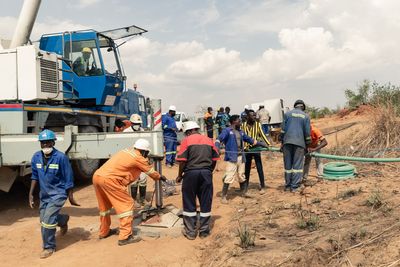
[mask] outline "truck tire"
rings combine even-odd
[[[88,180],[92,179],[92,177],[95,171],[99,168],[101,164],[101,160],[99,159],[93,159],[91,160],[72,160],[71,163],[73,170],[74,174],[74,178],[77,180]],[[78,132],[83,133],[92,133],[99,132],[98,128],[94,126],[79,126]]]

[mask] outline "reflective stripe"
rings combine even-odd
[[[306,140],[311,140],[311,137],[306,137]]]
[[[204,213],[200,212],[200,217],[210,217],[211,216],[211,212]]]
[[[169,127],[167,126],[166,124],[163,128],[165,129]]]
[[[171,152],[166,152],[166,155],[172,154],[176,154],[178,152],[174,151],[169,151]]]
[[[124,149],[123,152],[124,152],[131,155],[132,157],[136,158],[137,156],[134,152],[128,149]]]
[[[128,211],[121,213],[117,215],[118,218],[122,218],[130,216],[133,216],[133,211]]]
[[[302,168],[301,170],[297,170],[293,169],[292,172],[293,173],[303,173],[303,172]]]
[[[292,113],[292,115],[291,113],[292,117],[301,118],[305,118],[305,115],[296,113]]]
[[[42,227],[46,228],[47,229],[56,229],[56,228],[58,224],[57,223],[55,224],[47,224],[43,222],[41,222]]]
[[[152,167],[149,171],[144,174],[149,175],[155,172],[154,168]]]
[[[292,173],[294,171],[292,170],[286,170],[283,172],[288,173]]]
[[[42,164],[38,163],[36,164],[36,168],[40,168],[38,169],[42,168]]]
[[[189,212],[183,211],[183,216],[193,217],[197,216],[197,212]]]
[[[281,133],[285,133],[285,131],[281,130]]]
[[[104,216],[103,217],[110,214],[111,213],[111,209],[105,211],[101,211],[99,212],[100,216]]]
[[[47,168],[52,169],[59,169],[59,165],[57,164],[49,164],[49,167]]]

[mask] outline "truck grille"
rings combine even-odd
[[[47,60],[42,58],[40,60],[41,82],[41,91],[45,93],[52,93],[57,94],[58,92],[58,83],[59,77],[58,66],[58,62]]]

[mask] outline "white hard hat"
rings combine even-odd
[[[139,139],[135,142],[134,147],[135,148],[141,150],[150,151],[150,145],[149,141],[148,141],[144,139]]]
[[[184,122],[183,125],[183,132],[185,132],[189,130],[195,129],[199,129],[200,127],[196,122],[192,121],[186,121],[188,122]]]
[[[249,109],[249,105],[246,105],[245,104],[244,109]]]
[[[130,117],[130,121],[133,123],[140,123],[140,124],[142,123],[142,119],[140,115],[136,114],[132,114]]]
[[[176,111],[176,107],[173,105],[172,104],[169,108],[170,111]]]

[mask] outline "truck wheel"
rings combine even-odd
[[[88,180],[92,179],[92,177],[95,171],[99,168],[101,164],[100,165],[101,160],[99,159],[95,159],[91,160],[72,160],[71,163],[74,173],[74,175],[75,179],[80,180]],[[93,133],[98,132],[98,128],[93,126],[79,126],[78,132],[83,133]]]

